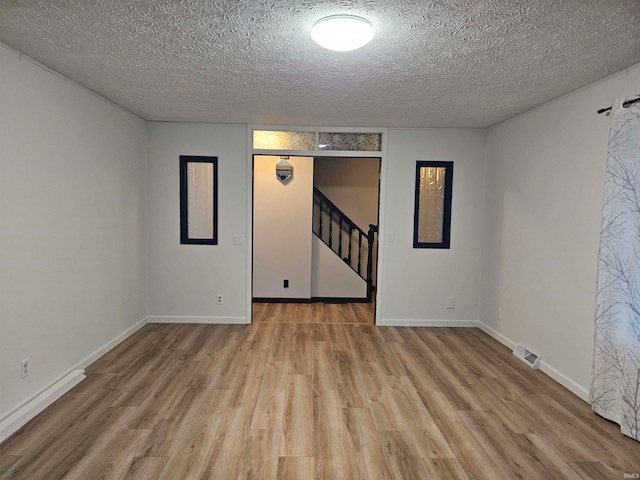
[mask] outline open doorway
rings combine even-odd
[[[379,216],[380,180],[381,159],[377,157],[329,157],[253,155],[253,232],[252,299],[253,321],[275,321],[349,323],[374,323],[377,262],[377,228]],[[291,168],[291,177],[276,177],[276,164],[288,164]]]

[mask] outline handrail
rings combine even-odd
[[[366,232],[356,224],[338,207],[316,187],[314,187],[314,218],[315,216],[315,204],[319,206],[318,225],[318,232],[315,231],[315,220],[314,222],[313,233],[322,241],[367,283],[367,300],[371,302],[373,287],[372,277],[373,267],[373,253],[374,239],[378,229],[377,225],[370,224],[368,232]],[[362,273],[362,256],[363,238],[366,239],[367,250],[366,255],[366,273]],[[355,261],[357,267],[353,265],[352,251],[353,235],[357,235],[357,257]],[[323,235],[323,213],[328,214],[328,242]],[[333,227],[334,221],[339,231],[337,248],[333,246]],[[348,240],[348,251],[346,259],[343,255],[343,236],[346,232]]]
[[[325,195],[316,187],[314,187],[314,194],[318,195],[323,202],[329,206],[330,206],[330,210],[334,211],[344,220],[348,223],[351,228],[358,231],[365,237],[367,236],[367,233],[356,224],[338,207]]]

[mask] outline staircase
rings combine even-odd
[[[366,233],[345,214],[318,189],[314,186],[313,233],[337,255],[367,283],[367,301],[372,301],[373,283],[372,279],[375,238],[378,229],[376,225],[370,224]]]

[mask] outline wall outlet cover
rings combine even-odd
[[[244,235],[242,234],[234,234],[233,237],[233,244],[236,245],[243,245],[244,243]]]

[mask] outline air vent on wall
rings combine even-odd
[[[532,368],[539,369],[540,357],[539,355],[531,351],[525,347],[521,344],[517,344],[513,352],[514,355]]]

